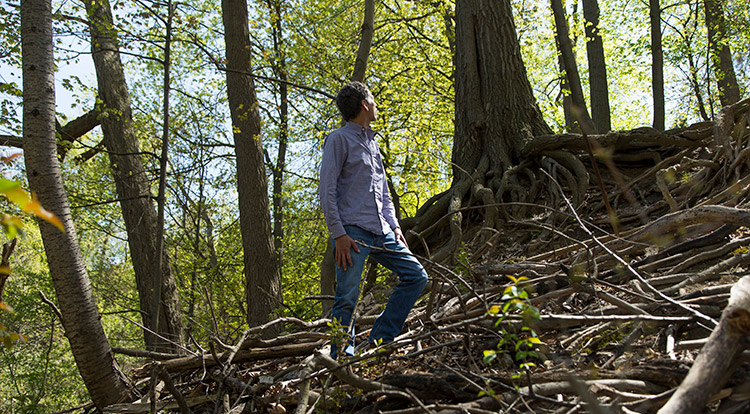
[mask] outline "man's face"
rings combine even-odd
[[[368,115],[368,120],[371,122],[377,120],[377,107],[374,98],[372,94],[369,94],[365,101],[367,106],[369,110]]]

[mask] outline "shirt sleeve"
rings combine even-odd
[[[336,238],[346,234],[339,213],[337,198],[337,184],[347,153],[342,137],[338,134],[332,133],[326,139],[323,146],[323,153],[321,163],[319,190],[320,203],[327,226],[329,232],[332,238]]]
[[[387,181],[387,175],[383,164],[381,159],[381,167],[383,170],[384,177],[383,180],[383,188],[382,192],[383,196],[383,206],[382,213],[385,220],[390,226],[392,231],[401,226],[398,222],[396,214],[394,205],[391,198]]]

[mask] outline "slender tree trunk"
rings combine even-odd
[[[164,264],[166,255],[164,243],[164,218],[166,186],[166,180],[168,160],[170,113],[170,99],[171,44],[172,40],[173,5],[171,0],[166,1],[168,15],[166,20],[164,53],[163,100],[162,141],[160,160],[160,170],[157,203],[156,244],[156,259],[153,264],[152,274],[160,275]],[[149,312],[151,319],[151,326],[158,326],[161,312],[161,301],[153,301]],[[153,296],[158,298],[162,296],[162,287],[161,278],[153,278],[152,284]]]
[[[730,47],[728,43],[728,39],[721,0],[704,0],[705,13],[711,59],[719,91],[719,96],[722,106],[726,106],[738,102],[740,98],[739,89],[732,60]]]
[[[661,9],[659,0],[650,0],[649,3],[652,62],[652,89],[654,113],[653,114],[653,127],[660,131],[665,131],[665,102],[663,72],[663,56],[661,26]]]
[[[253,79],[245,74],[250,70],[251,58],[251,49],[249,37],[247,3],[243,0],[222,0],[222,15],[226,48],[228,97],[233,125],[237,170],[240,223],[243,246],[244,271],[246,283],[246,297],[248,304],[248,323],[253,327],[268,321],[272,312],[281,305],[281,284],[279,271],[273,246],[267,193],[268,189],[263,156],[263,149],[260,137],[260,118]]]
[[[583,93],[579,74],[569,35],[567,21],[561,0],[551,0],[551,5],[554,17],[556,29],[556,35],[565,70],[565,74],[571,91],[571,96],[574,115],[578,121],[583,132],[589,134],[595,133],[596,129],[587,109]]]
[[[361,37],[355,61],[354,69],[350,80],[364,82],[367,64],[370,52],[372,41],[374,34],[374,26],[375,0],[365,0],[365,5],[363,23],[361,27]]]
[[[591,102],[591,115],[598,132],[603,133],[608,132],[611,128],[610,106],[609,102],[607,76],[607,71],[602,38],[599,32],[599,9],[598,0],[583,0],[583,8],[585,23],[585,27],[587,54],[589,69],[590,96]]]
[[[562,104],[565,123],[566,131],[580,133],[580,128],[573,113],[573,105],[570,91],[570,87],[568,83],[567,78],[565,75],[565,66],[561,54],[557,54],[560,71],[560,87],[562,99]],[[556,46],[558,51],[560,50],[559,43],[556,39]]]
[[[24,156],[29,183],[42,205],[57,216],[64,225],[65,233],[46,222],[40,222],[40,229],[54,286],[62,317],[62,322],[81,376],[94,403],[99,409],[127,398],[130,393],[126,379],[117,366],[105,335],[79,246],[59,168],[56,149],[53,52],[51,5],[50,0],[24,0],[21,4],[21,22],[23,65],[23,138],[25,143]]]
[[[279,112],[279,140],[276,164],[273,171],[273,227],[274,247],[277,256],[278,268],[282,270],[284,237],[283,226],[284,217],[283,202],[283,182],[288,140],[288,87],[285,82],[288,80],[285,56],[282,20],[281,0],[269,1],[269,7],[274,14],[272,32],[275,58],[273,67],[276,77],[282,81],[279,85],[279,97],[280,101]]]
[[[92,55],[97,75],[99,93],[103,103],[102,131],[105,145],[109,153],[110,162],[128,236],[128,242],[136,278],[141,310],[149,313],[142,318],[147,328],[172,341],[179,343],[183,342],[182,322],[175,279],[166,254],[161,259],[161,272],[155,274],[154,265],[157,261],[157,213],[152,202],[149,182],[142,162],[138,140],[133,125],[129,94],[119,53],[119,46],[108,0],[85,1],[91,30]],[[175,346],[148,332],[144,332],[147,349],[172,350]],[[150,313],[157,302],[161,304],[158,326],[152,325]],[[161,283],[161,296],[154,296],[154,283]]]

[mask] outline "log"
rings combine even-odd
[[[233,362],[243,362],[272,359],[276,359],[284,357],[309,355],[317,348],[325,344],[325,340],[320,341],[280,346],[272,349],[261,348],[238,351],[234,357]],[[209,354],[202,354],[204,355],[185,357],[164,361],[159,364],[169,372],[174,373],[202,367],[210,367],[219,364],[214,356]],[[135,377],[144,377],[149,375],[151,363],[145,366],[136,370]],[[218,359],[225,362],[230,355],[229,350],[218,355]]]
[[[687,375],[668,402],[657,412],[660,414],[686,414],[703,412],[704,408],[711,396],[723,386],[738,364],[739,358],[748,345],[748,336],[750,332],[750,276],[744,276],[732,287],[729,302],[723,313],[718,325],[709,337],[707,342],[696,359]]]

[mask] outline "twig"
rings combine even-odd
[[[717,321],[690,307],[686,306],[666,295],[654,287],[642,276],[626,261],[600,241],[585,225],[566,196],[563,193],[562,196],[574,216],[578,222],[582,230],[588,234],[591,239],[622,265],[645,286],[653,293],[672,304],[694,315],[701,320],[713,327],[718,325]],[[562,189],[557,181],[545,171],[542,170],[555,184],[562,193]]]

